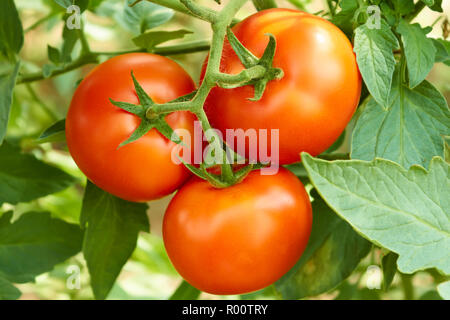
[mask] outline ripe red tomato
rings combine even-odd
[[[299,179],[286,169],[282,168],[276,175],[264,176],[258,171],[254,171],[241,183],[225,189],[216,189],[207,182],[194,177],[180,189],[169,205],[165,214],[163,224],[163,236],[166,249],[170,259],[181,276],[194,286],[203,291],[215,294],[240,294],[261,289],[273,283],[295,265],[304,250],[309,238],[312,222],[311,206],[308,195]]]
[[[268,148],[270,152],[270,129],[279,129],[279,164],[286,164],[300,161],[300,153],[305,151],[315,156],[326,150],[341,134],[350,120],[358,104],[361,90],[361,78],[351,43],[337,27],[322,18],[291,9],[270,9],[256,13],[238,24],[232,30],[244,46],[257,56],[261,57],[269,39],[267,33],[273,34],[278,41],[273,66],[284,69],[284,76],[281,80],[269,82],[261,101],[254,102],[247,99],[254,96],[253,85],[232,89],[213,88],[208,98],[205,109],[212,125],[225,135],[225,129],[268,129]],[[220,71],[235,74],[243,70],[243,66],[227,41],[224,48]],[[265,141],[259,141],[264,145]]]
[[[149,201],[169,194],[176,190],[191,175],[183,165],[174,164],[171,159],[171,151],[175,144],[164,137],[154,128],[138,140],[122,147],[118,148],[121,143],[127,140],[140,123],[140,118],[113,105],[108,99],[139,104],[131,76],[131,70],[140,84],[156,103],[164,103],[195,90],[195,85],[189,75],[175,62],[165,57],[143,53],[119,55],[98,66],[85,77],[74,94],[66,120],[66,134],[68,146],[71,154],[77,164],[90,180],[101,188],[121,198],[132,201]],[[188,112],[175,112],[165,118],[172,128],[188,129],[193,137],[195,116]]]

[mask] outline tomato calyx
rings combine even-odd
[[[114,105],[124,110],[137,116],[141,119],[141,122],[137,129],[133,132],[129,138],[117,147],[120,148],[139,139],[152,129],[155,128],[166,138],[178,144],[183,142],[165,120],[165,115],[161,114],[153,113],[149,112],[155,104],[149,95],[144,90],[138,82],[131,71],[131,76],[133,80],[136,92],[140,101],[140,105],[131,104],[126,102],[120,102],[110,99],[110,102]]]
[[[284,74],[282,68],[273,68],[273,61],[276,49],[276,41],[275,36],[269,33],[265,34],[269,37],[269,42],[261,58],[258,58],[244,46],[234,34],[230,28],[227,29],[227,37],[230,44],[243,65],[248,70],[258,66],[263,67],[265,70],[262,77],[251,80],[243,85],[254,85],[254,97],[248,99],[251,101],[257,101],[261,99],[265,91],[267,83],[273,80],[279,80],[283,78]]]

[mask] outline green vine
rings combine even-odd
[[[130,112],[134,113],[142,118],[142,124],[123,145],[133,141],[153,128],[157,128],[163,135],[170,139],[174,137],[173,133],[168,125],[161,128],[161,122],[168,113],[179,111],[189,111],[195,114],[202,125],[202,129],[212,133],[208,138],[209,144],[220,148],[224,147],[223,158],[220,175],[209,173],[204,163],[198,168],[188,164],[184,163],[193,173],[202,178],[207,180],[213,185],[220,188],[229,186],[240,182],[253,168],[252,164],[234,173],[232,165],[227,158],[227,154],[235,154],[226,145],[222,146],[222,141],[216,132],[212,129],[203,107],[211,89],[217,86],[224,88],[234,88],[246,85],[253,85],[255,89],[255,96],[249,99],[256,101],[261,98],[268,82],[275,79],[283,78],[283,70],[271,67],[275,52],[276,42],[273,36],[269,34],[270,40],[263,55],[260,59],[256,57],[242,45],[232,32],[230,28],[233,18],[238,11],[248,0],[230,0],[221,11],[213,11],[198,4],[191,0],[181,0],[187,9],[195,16],[210,23],[213,31],[209,57],[203,81],[193,97],[188,100],[180,99],[164,104],[157,104],[152,102],[148,95],[143,92],[137,82],[134,83],[140,100],[141,106],[134,108],[126,103],[111,101],[115,105]],[[226,36],[245,68],[240,73],[232,75],[220,72],[220,65],[225,38]],[[142,106],[146,109],[146,115],[144,119],[141,114]],[[179,137],[175,137],[174,142],[180,143]],[[145,125],[145,130],[140,127]]]

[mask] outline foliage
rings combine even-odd
[[[96,298],[152,298],[197,299],[201,293],[184,281],[174,292],[128,295],[117,280],[120,273],[139,270],[158,287],[161,273],[178,283],[179,279],[169,262],[159,239],[149,235],[148,206],[119,199],[84,181],[68,155],[64,141],[65,115],[67,105],[76,83],[82,78],[85,66],[98,63],[109,57],[128,52],[150,52],[173,56],[194,73],[191,53],[210,51],[211,65],[218,68],[225,33],[247,69],[234,77],[211,73],[206,76],[214,82],[204,81],[197,93],[171,103],[172,111],[189,109],[196,113],[206,130],[210,126],[202,108],[207,95],[213,84],[232,87],[250,84],[256,88],[255,100],[261,98],[267,83],[280,76],[280,71],[271,67],[277,41],[272,38],[263,57],[257,58],[235,39],[227,27],[236,22],[235,13],[246,0],[230,0],[232,11],[222,29],[214,29],[213,41],[205,40],[204,30],[195,24],[198,18],[211,22],[217,18],[217,12],[202,6],[188,7],[193,1],[155,0],[135,2],[130,0],[42,0],[38,1],[2,0],[0,4],[0,299],[18,299],[26,283],[49,276],[54,282],[66,280],[65,267],[73,265],[80,266]],[[450,265],[448,249],[450,245],[449,161],[450,112],[443,91],[448,90],[448,77],[441,84],[429,77],[431,70],[447,68],[450,63],[450,45],[445,32],[437,39],[430,26],[422,26],[414,20],[423,9],[441,14],[443,1],[407,0],[329,0],[325,9],[317,13],[340,27],[352,42],[364,84],[363,95],[356,115],[346,131],[330,149],[316,158],[302,153],[302,162],[288,167],[308,186],[313,202],[314,218],[312,234],[305,253],[293,268],[270,288],[241,297],[300,299],[318,296],[339,299],[359,299],[400,298],[399,277],[406,298],[450,298]],[[149,98],[136,81],[136,90],[147,113],[139,112],[143,125],[127,143],[139,138],[151,128],[157,127],[167,138],[172,134],[164,120],[165,112]],[[94,30],[115,29],[127,44],[111,51],[94,51],[90,28],[94,28],[88,17],[107,20],[107,26]],[[45,43],[46,60],[44,64],[33,61],[27,48],[31,33],[41,28],[47,33],[57,29],[59,43]],[[383,276],[382,287],[372,290],[361,287],[368,266],[380,265]],[[74,15],[66,10],[73,5],[79,6],[82,14],[80,29],[71,29],[64,23]],[[191,167],[194,173],[223,188],[222,178],[208,172],[206,167]],[[407,284],[414,277],[426,277],[432,284],[425,290],[411,292]],[[253,3],[259,9],[290,5],[284,1],[258,0]],[[31,25],[25,11],[27,5],[41,14]],[[306,11],[312,1],[290,0],[291,5]],[[224,184],[236,183],[249,172],[243,170],[241,176],[229,174]],[[92,298],[91,292],[63,296],[67,298]],[[130,112],[136,106],[113,102]]]

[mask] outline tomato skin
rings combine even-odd
[[[79,85],[73,97],[66,121],[66,134],[69,150],[78,166],[92,182],[101,188],[121,198],[132,201],[148,201],[162,197],[173,192],[190,177],[190,173],[184,166],[173,163],[171,159],[171,152],[175,144],[164,137],[154,128],[138,140],[122,147],[118,148],[121,143],[127,140],[140,123],[140,118],[113,105],[108,99],[139,104],[131,76],[131,70],[142,86],[155,102],[164,103],[195,90],[195,84],[187,73],[177,64],[168,58],[146,53],[134,53],[115,57],[101,64],[91,71]],[[195,116],[188,112],[176,112],[166,117],[170,127],[188,129],[193,136]]]
[[[273,283],[295,265],[305,248],[310,235],[312,220],[311,206],[308,195],[299,179],[282,167],[277,175],[262,176],[259,171],[254,171],[241,183],[225,189],[216,189],[207,182],[194,177],[180,189],[169,205],[165,214],[163,224],[163,238],[168,255],[177,270],[185,280],[202,291],[214,294],[239,294],[259,290]]]
[[[271,9],[261,11],[249,17],[233,27],[233,31],[242,44],[257,56],[261,57],[268,42],[267,32],[273,34],[278,42],[273,63],[274,67],[283,68],[284,76],[281,80],[270,81],[261,100],[256,102],[247,100],[255,95],[252,85],[233,89],[214,88],[208,97],[205,109],[212,125],[225,135],[225,129],[268,129],[268,146],[270,151],[270,129],[279,129],[279,164],[287,164],[300,161],[300,153],[305,151],[315,156],[326,150],[342,133],[355,111],[359,101],[361,90],[361,78],[351,43],[337,27],[322,18],[292,9]],[[221,65],[221,72],[236,74],[243,70],[243,66],[226,40]]]

